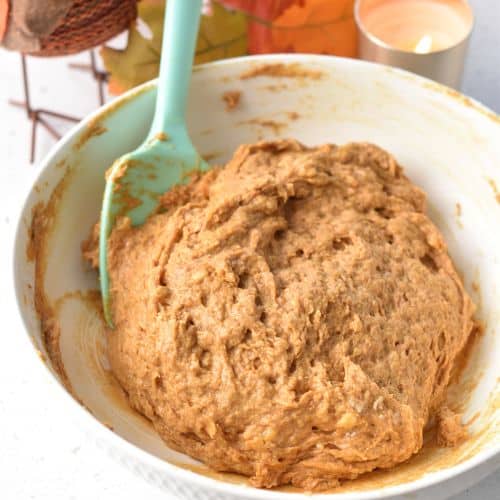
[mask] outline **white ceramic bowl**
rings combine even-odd
[[[457,450],[430,449],[405,466],[356,481],[339,492],[317,495],[322,498],[445,498],[471,485],[499,466],[500,451],[498,393],[500,370],[500,232],[495,227],[500,217],[500,196],[494,190],[495,183],[500,187],[500,118],[476,103],[424,79],[397,70],[358,61],[319,56],[281,55],[222,61],[195,69],[190,92],[188,118],[190,132],[198,149],[218,163],[228,159],[239,144],[274,137],[294,137],[310,145],[328,142],[370,141],[389,149],[400,161],[410,178],[429,194],[429,214],[445,235],[451,255],[463,275],[466,287],[480,305],[479,314],[487,329],[476,347],[457,393],[464,395],[465,421],[480,412],[470,429],[474,437]],[[15,284],[20,311],[33,346],[33,361],[48,377],[47,392],[67,401],[65,418],[72,416],[104,450],[152,483],[186,499],[272,499],[292,497],[290,492],[258,490],[245,485],[243,479],[199,474],[195,461],[166,447],[142,418],[132,412],[107,375],[101,321],[82,291],[98,288],[97,277],[81,263],[80,244],[99,215],[105,169],[117,157],[139,145],[146,133],[151,119],[154,100],[154,83],[149,83],[126,94],[87,118],[60,141],[42,164],[40,175],[29,194],[20,217],[15,250]],[[25,255],[32,209],[39,202],[47,203],[58,183],[57,196],[52,198],[54,213],[46,239],[46,268],[41,280],[47,299],[56,306],[61,333],[61,354],[74,392],[92,413],[87,411],[69,395],[49,363],[41,364],[35,350],[45,351],[33,299],[34,265]],[[271,63],[295,64],[308,71],[321,73],[321,78],[301,77],[260,77],[241,79],[239,75],[252,68]],[[243,92],[239,107],[227,112],[220,96],[229,89]],[[311,498],[298,492],[293,498]]]

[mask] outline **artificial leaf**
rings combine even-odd
[[[260,20],[269,21],[273,20],[283,12],[288,7],[293,4],[300,4],[304,2],[304,0],[218,0],[218,2],[224,5],[259,18]]]
[[[272,45],[268,51],[273,52],[299,52],[308,53],[331,54],[348,57],[355,57],[357,50],[357,37],[353,11],[354,0],[305,0],[302,5],[294,4],[287,9],[274,21],[272,31]]]
[[[246,16],[241,12],[228,10],[217,2],[212,2],[211,9],[206,14],[201,17],[200,24],[200,29],[196,48],[195,63],[202,63],[230,57],[235,57],[247,54],[247,23]]]
[[[136,26],[132,26],[129,31],[127,45],[123,51],[105,46],[101,50],[101,54],[105,67],[109,73],[109,88],[110,92],[117,94],[158,76],[165,4],[162,0],[143,0],[138,5],[138,16],[148,27],[152,35],[149,39],[141,33]]]
[[[138,17],[149,29],[152,37],[148,37],[136,26],[131,27],[126,48],[122,50],[105,47],[101,48],[101,53],[105,67],[110,74],[109,83],[110,92],[117,94],[158,76],[161,51],[165,2],[161,0],[143,0],[138,5]],[[195,63],[201,63],[223,58],[240,56],[247,53],[246,34],[246,18],[243,13],[230,11],[214,2],[208,12],[201,17],[200,28],[196,49]]]
[[[224,6],[243,12],[252,14],[254,10],[257,3],[259,3],[254,0],[216,0],[216,2]]]
[[[226,6],[245,13],[249,16],[248,31],[248,51],[252,54],[267,53],[272,45],[272,34],[271,30],[272,22],[279,16],[289,7],[293,5],[302,5],[305,0],[220,0],[220,2]]]
[[[3,38],[7,28],[7,25],[9,13],[9,0],[0,0],[0,42],[1,42]]]

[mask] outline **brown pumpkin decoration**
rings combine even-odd
[[[100,45],[114,36],[127,29],[137,16],[137,0],[75,0],[67,14],[57,28],[48,37],[40,39],[41,49],[32,55],[43,56],[54,56],[65,55],[80,52]]]
[[[46,0],[42,2],[38,0],[0,0],[0,42],[8,49],[35,56],[62,56],[88,50],[100,45],[114,36],[127,29],[137,16],[137,0]],[[2,37],[2,26],[4,33]]]

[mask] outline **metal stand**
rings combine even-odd
[[[62,136],[57,131],[50,123],[46,117],[52,117],[71,122],[79,122],[80,118],[54,111],[41,108],[33,108],[30,97],[29,79],[27,67],[27,58],[25,54],[21,54],[22,75],[24,96],[24,101],[8,100],[11,105],[25,109],[27,114],[28,119],[32,121],[31,141],[30,150],[30,162],[33,163],[35,157],[37,130],[39,124],[45,128],[57,141]],[[102,72],[97,69],[94,51],[90,50],[90,65],[70,64],[70,67],[90,71],[92,75],[98,83],[98,94],[100,106],[104,103],[104,84],[107,79],[107,74]]]
[[[96,60],[94,51],[90,49],[90,65],[78,63],[70,63],[69,65],[71,68],[90,72],[93,77],[98,83],[98,92],[99,104],[102,106],[104,103],[104,86],[108,79],[108,73],[101,71],[97,68]]]

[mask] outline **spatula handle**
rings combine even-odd
[[[165,18],[157,98],[155,112],[150,137],[159,132],[168,132],[168,127],[175,127],[185,122],[186,104],[199,25],[201,12],[202,0],[168,0],[165,13]]]

